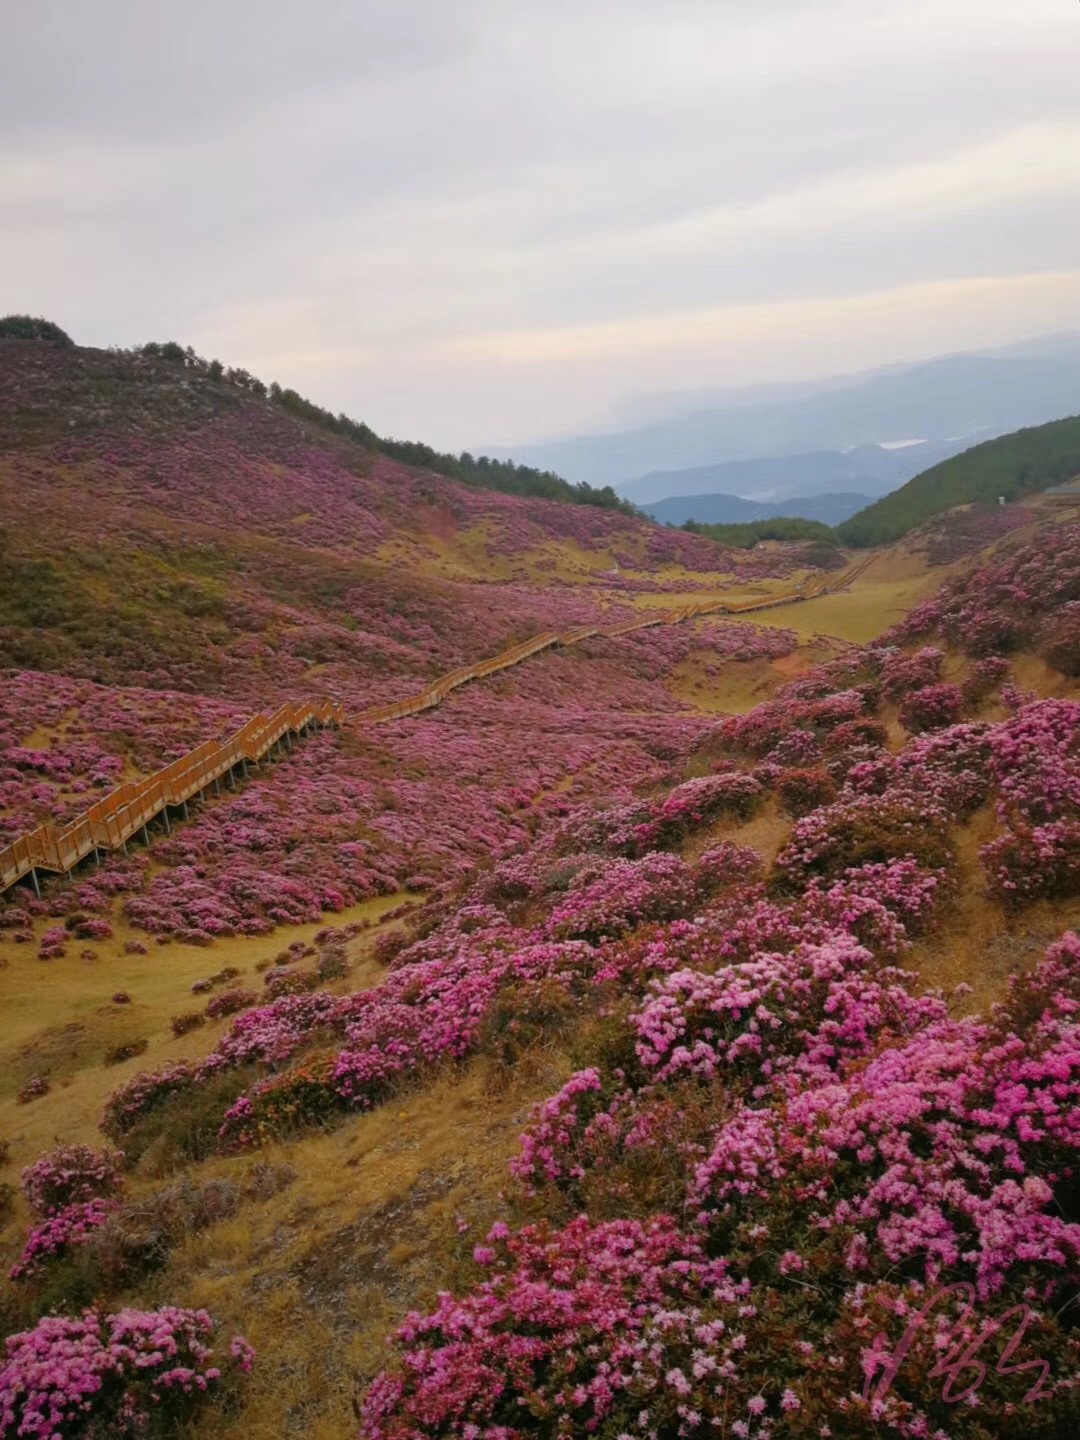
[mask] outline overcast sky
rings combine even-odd
[[[174,338],[362,418],[382,432],[453,447],[524,440],[627,421],[638,393],[813,376],[1080,326],[1080,11],[1078,0],[181,0],[9,0],[0,41],[0,309],[45,314],[90,345]]]

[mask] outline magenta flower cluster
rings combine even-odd
[[[253,1364],[254,1350],[242,1336],[233,1337],[226,1360],[217,1364],[211,1342],[216,1324],[207,1312],[168,1307],[155,1311],[122,1310],[109,1316],[90,1308],[78,1318],[50,1316],[41,1320],[34,1329],[10,1336],[6,1342],[6,1358],[0,1368],[0,1435],[5,1440],[66,1440],[79,1434],[134,1438],[144,1434],[151,1418],[169,1417],[177,1424],[187,1418],[206,1394],[222,1383],[227,1371],[247,1372]]]

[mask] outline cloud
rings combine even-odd
[[[1058,0],[786,0],[668,0],[396,0],[196,0],[168,11],[133,0],[36,0],[7,16],[0,66],[0,183],[7,219],[0,235],[0,307],[48,313],[89,343],[175,336],[396,432],[454,445],[558,431],[602,419],[626,389],[739,382],[815,371],[840,335],[860,338],[862,364],[886,362],[915,342],[906,309],[918,295],[956,298],[918,311],[921,340],[930,350],[955,348],[952,325],[977,345],[1044,326],[1048,286],[1063,284],[1060,323],[1075,323],[1070,275],[1080,218],[1079,22]]]

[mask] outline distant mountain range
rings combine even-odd
[[[823,495],[842,493],[877,498],[897,488],[918,473],[968,447],[967,440],[925,441],[893,448],[865,444],[850,451],[828,450],[791,455],[759,457],[676,471],[655,471],[619,486],[621,492],[651,514],[654,503],[663,498],[726,495],[767,504],[783,501],[815,501]],[[803,509],[788,507],[783,513],[814,518]]]
[[[697,493],[723,493],[772,502],[794,495],[859,492],[877,496],[905,482],[920,470],[993,436],[1074,413],[1080,405],[1080,332],[1034,339],[996,350],[954,355],[817,381],[641,398],[641,413],[653,416],[646,424],[608,434],[575,436],[494,452],[593,486],[610,485],[638,503]],[[709,479],[701,474],[732,463],[766,459],[774,463],[755,472]],[[916,439],[928,448],[902,445]]]
[[[712,524],[742,523],[777,517],[799,517],[835,526],[848,519],[872,503],[872,499],[865,494],[845,493],[822,494],[779,502],[765,502],[749,500],[735,495],[718,493],[672,497],[639,507],[643,512],[661,523],[679,525],[689,520]]]

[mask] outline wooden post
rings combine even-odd
[[[143,840],[145,845],[149,846],[150,842],[149,833],[146,824],[144,824],[141,831]]]
[[[186,800],[181,802],[181,806],[180,807],[182,816],[185,821],[189,818],[188,805]]]
[[[171,833],[171,826],[168,811],[168,807],[166,804],[163,808],[162,812],[166,833]]]
[[[36,895],[39,900],[41,899],[41,890],[36,868],[32,868],[30,874]]]

